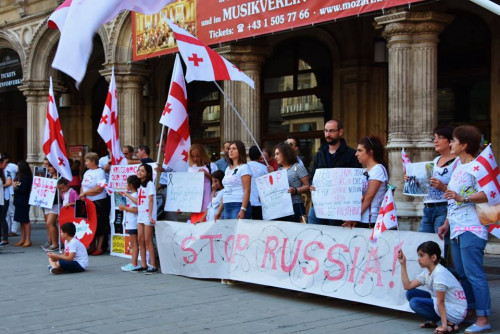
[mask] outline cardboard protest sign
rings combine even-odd
[[[166,201],[164,210],[172,212],[179,210],[183,212],[193,212],[197,213],[201,211],[204,187],[204,173],[175,172],[166,174],[168,179]]]
[[[311,293],[354,301],[399,310],[412,312],[409,307],[401,281],[400,266],[397,256],[399,249],[403,250],[407,258],[407,268],[410,277],[416,277],[422,270],[418,264],[416,248],[423,242],[433,240],[443,247],[443,242],[435,234],[414,232],[385,231],[378,239],[378,243],[374,244],[370,239],[372,230],[362,228],[346,229],[338,227],[321,225],[310,225],[280,222],[243,220],[221,220],[215,223],[211,222],[196,225],[166,221],[156,222],[156,237],[162,273],[201,278],[224,278]]]
[[[54,199],[56,195],[57,189],[57,179],[47,178],[35,176],[33,178],[32,188],[29,199],[29,205],[34,206],[45,208],[52,208],[54,204]]]
[[[256,179],[256,183],[260,200],[262,205],[262,212],[264,220],[269,220],[289,216],[294,214],[291,196],[288,192],[289,186],[287,172],[286,170],[281,170],[264,175]]]
[[[93,202],[89,199],[85,199],[86,207],[87,218],[75,217],[75,206],[66,206],[61,208],[59,217],[59,221],[61,226],[67,223],[73,223],[76,227],[76,232],[75,237],[87,248],[90,244],[94,238],[97,226],[97,216],[95,206]]]
[[[429,192],[430,184],[430,178],[432,177],[433,167],[433,162],[419,162],[417,163],[410,163],[406,165],[406,176],[409,178],[404,182],[404,187],[403,194],[411,196],[427,196]]]
[[[315,214],[318,218],[333,219],[348,221],[360,221],[361,217],[361,208],[362,188],[365,177],[363,174],[363,169],[357,168],[326,168],[324,169],[317,169],[314,176],[313,184],[316,189],[315,191],[311,191]]]

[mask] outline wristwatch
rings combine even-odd
[[[463,199],[463,203],[467,203],[466,204],[470,203],[470,200],[468,196],[463,196],[464,200]]]

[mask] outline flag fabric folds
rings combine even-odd
[[[479,185],[481,191],[483,191],[487,196],[489,205],[493,205],[500,204],[500,186],[499,169],[490,145],[489,144],[474,161],[467,170],[468,173],[475,177]]]
[[[44,132],[43,149],[44,153],[51,164],[61,176],[70,181],[72,180],[71,168],[67,156],[64,138],[56,105],[53,92],[52,77],[50,77],[49,98]]]
[[[403,147],[401,152],[402,158],[402,163],[404,174],[406,175],[407,164],[410,164],[411,162],[409,158],[404,149]]]
[[[88,61],[92,51],[93,43],[93,39],[100,26],[112,20],[121,12],[125,10],[129,10],[147,14],[153,14],[158,12],[166,5],[175,0],[84,0],[76,1],[66,0],[53,12],[49,18],[48,23],[49,28],[55,28],[59,29],[61,34],[55,57],[51,66],[67,74],[76,80],[78,86],[85,76]]]
[[[165,19],[174,33],[175,38],[182,58],[187,67],[186,78],[188,83],[195,80],[200,81],[207,81],[230,80],[242,81],[254,88],[254,81],[241,71],[235,66],[196,38],[188,32],[178,26],[170,20],[162,13]]]
[[[393,189],[388,189],[386,193],[383,201],[372,233],[371,240],[376,241],[381,234],[385,231],[394,227],[398,226],[397,216],[392,190]]]
[[[114,73],[114,68],[112,68],[112,73],[106,101],[104,108],[97,131],[106,144],[110,152],[110,158],[112,165],[125,165],[128,163],[122,152],[119,137],[119,126],[118,117],[117,98],[117,94]]]

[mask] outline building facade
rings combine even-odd
[[[397,7],[386,10],[219,45],[215,49],[255,80],[255,90],[240,82],[222,82],[222,86],[260,143],[265,146],[273,145],[292,133],[301,139],[301,153],[309,163],[321,141],[325,119],[336,118],[345,121],[345,137],[349,145],[355,146],[359,138],[372,134],[380,135],[388,144],[391,183],[402,189],[401,148],[405,148],[413,161],[431,160],[435,155],[431,138],[433,128],[439,125],[474,124],[480,128],[486,141],[492,142],[496,156],[500,155],[500,104],[500,17],[466,0],[442,0]],[[71,78],[51,67],[60,32],[47,28],[47,18],[61,1],[51,0],[2,0],[0,12],[0,118],[0,151],[7,151],[16,160],[26,158],[30,164],[38,164],[43,160],[42,141],[48,97],[49,76],[53,77],[55,94],[60,98],[59,113],[67,145],[88,145],[89,149],[104,153],[105,147],[96,131],[105,101],[112,65],[115,69],[120,119],[121,143],[135,146],[144,143],[155,149],[154,141],[161,131],[158,121],[165,102],[174,60],[173,54],[133,62],[132,15],[126,11],[98,30],[85,79],[77,90]],[[190,128],[193,142],[203,142],[215,158],[224,140],[242,139],[249,147],[252,142],[226,100],[212,83],[195,82],[188,85]],[[398,212],[408,223],[417,222],[422,211],[422,200],[406,198],[397,191]]]

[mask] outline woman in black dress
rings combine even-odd
[[[16,246],[29,247],[32,245],[31,240],[31,228],[29,214],[30,207],[28,203],[32,185],[33,178],[31,168],[27,162],[22,160],[18,162],[18,172],[14,181],[14,202],[15,210],[13,219],[21,224],[21,238],[19,242],[14,245]]]

